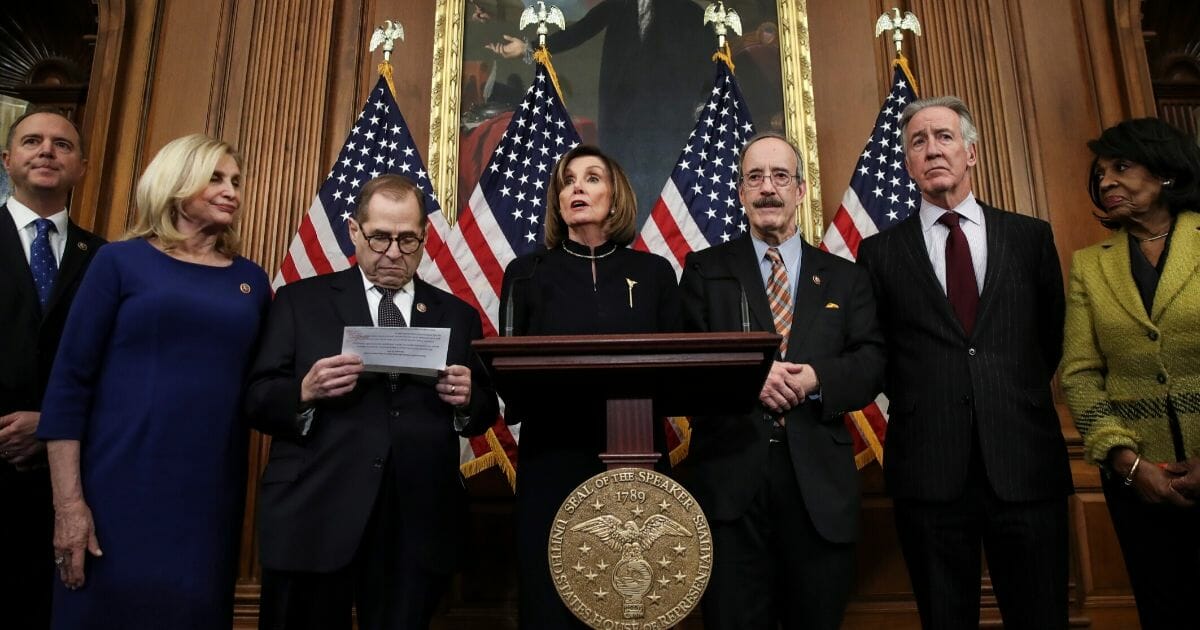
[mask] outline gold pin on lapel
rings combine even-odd
[[[833,302],[828,302],[825,306],[826,309],[840,309],[840,307],[837,303]]]
[[[244,294],[250,294],[252,290],[251,286],[247,283],[241,283],[239,287],[240,291]]]
[[[633,287],[638,283],[634,279],[626,278],[627,285],[628,287],[629,307],[631,310],[633,307]]]
[[[88,248],[87,244],[83,242],[77,242],[77,246],[79,250],[84,251],[86,252]]]
[[[819,275],[813,275],[812,278],[813,285],[820,286],[822,283],[821,279]]]
[[[420,302],[415,304],[416,310],[421,313],[427,312],[428,308],[424,303]]]

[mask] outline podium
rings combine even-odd
[[[472,343],[487,367],[500,396],[511,403],[534,406],[544,392],[578,391],[582,395],[604,397],[607,409],[607,447],[600,457],[609,470],[622,467],[652,468],[661,455],[653,450],[654,417],[746,413],[755,405],[782,338],[778,334],[763,332],[494,337]]]

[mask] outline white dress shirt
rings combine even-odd
[[[37,233],[36,220],[42,218],[37,213],[14,198],[9,198],[6,203],[22,244],[26,261],[29,262],[32,242]],[[66,245],[68,225],[68,212],[65,208],[47,218],[54,224],[55,230],[50,232],[48,238],[57,264],[61,265]]]
[[[987,251],[987,242],[983,211],[973,194],[969,194],[965,200],[952,210],[960,215],[960,227],[963,231],[970,250],[978,291],[982,293],[986,271]],[[926,247],[935,274],[944,292],[946,288],[946,242],[950,229],[937,221],[947,210],[930,203],[922,198],[919,214]]]
[[[397,306],[407,325],[412,326],[411,314],[414,302],[414,282],[411,278],[408,283],[395,292],[393,302]],[[378,327],[378,311],[382,298],[382,293],[365,275],[359,267],[362,276],[370,313],[374,325]]]

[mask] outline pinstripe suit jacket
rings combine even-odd
[[[887,341],[887,368],[884,389],[890,400],[884,467],[888,492],[896,498],[946,502],[959,496],[966,485],[976,433],[985,474],[999,498],[1006,501],[1032,501],[1070,494],[1072,485],[1065,446],[1049,385],[1061,355],[1064,300],[1062,277],[1050,227],[1046,222],[998,210],[981,203],[985,219],[988,261],[976,322],[972,335],[966,335],[932,269],[917,212],[892,229],[866,239],[860,246],[858,262],[868,269],[875,289],[880,323]]]

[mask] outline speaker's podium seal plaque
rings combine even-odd
[[[547,550],[551,576],[559,596],[576,617],[597,630],[627,629],[642,630],[672,628],[698,605],[708,583],[713,561],[713,545],[707,519],[692,495],[676,481],[652,470],[641,468],[614,468],[584,481],[565,499],[553,521]]]

